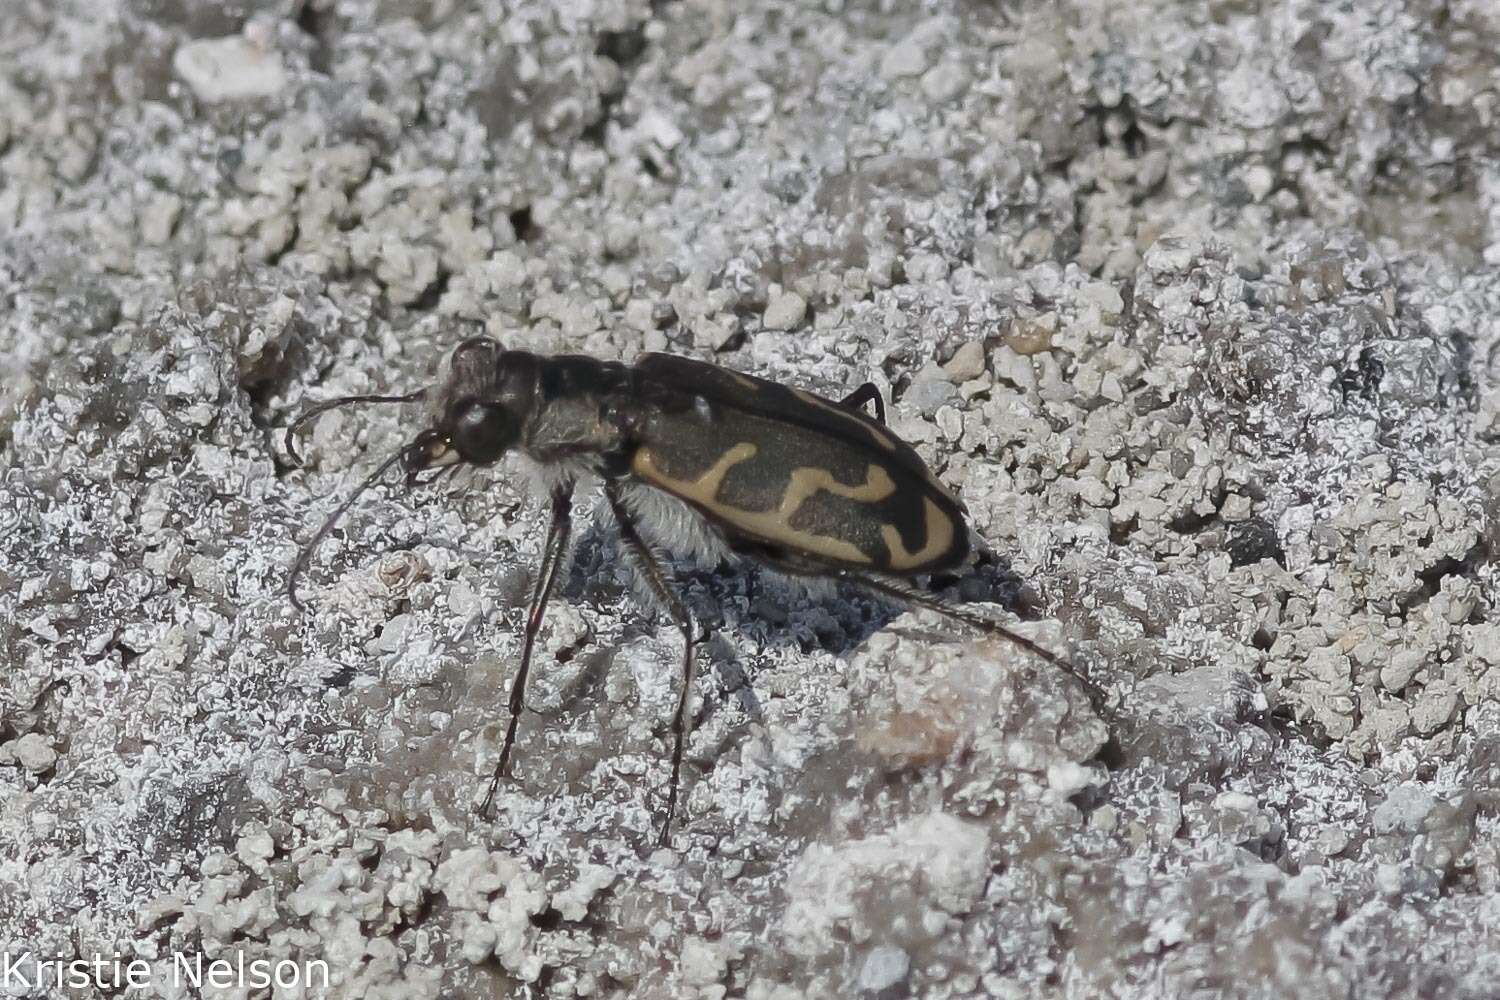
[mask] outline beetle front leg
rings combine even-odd
[[[506,773],[517,733],[519,717],[524,705],[524,692],[538,633],[564,557],[571,531],[571,499],[573,483],[568,483],[558,487],[552,496],[552,515],[542,561],[528,609],[521,662],[511,687],[509,698],[510,716],[500,758],[479,811],[480,816],[489,816],[500,778]]]

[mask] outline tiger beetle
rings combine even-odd
[[[550,490],[551,520],[529,605],[519,666],[510,688],[508,725],[499,760],[478,813],[489,816],[500,779],[508,770],[537,636],[568,548],[574,485],[585,474],[598,478],[623,543],[655,601],[669,614],[684,643],[674,721],[671,777],[659,843],[666,845],[678,795],[694,663],[694,624],[648,538],[671,549],[689,549],[713,559],[739,555],[791,575],[849,581],[897,601],[919,606],[1007,640],[1074,676],[1097,708],[1104,703],[1101,690],[1079,668],[1003,625],[916,588],[912,578],[958,569],[972,553],[965,508],[937,479],[914,450],[885,427],[884,403],[876,386],[867,382],[839,402],[707,363],[659,353],[644,354],[631,365],[579,356],[545,356],[504,348],[490,337],[466,339],[451,352],[436,386],[401,395],[355,395],[322,402],[306,410],[286,430],[285,447],[295,461],[294,432],[328,409],[361,402],[426,402],[432,424],[382,464],[334,511],[299,554],[287,581],[288,596],[297,608],[296,584],[317,546],[360,495],[399,462],[410,485],[431,469],[447,474],[463,465],[489,466],[514,449],[537,465]]]

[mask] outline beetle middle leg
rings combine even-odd
[[[884,401],[877,386],[871,382],[866,382],[840,401],[840,405],[853,410],[858,410],[869,402],[873,402],[876,421],[883,425],[886,421]]]
[[[679,791],[680,773],[688,722],[687,711],[693,684],[695,643],[692,618],[684,605],[671,589],[666,571],[639,534],[635,517],[625,505],[618,482],[606,480],[605,494],[620,530],[622,542],[630,552],[656,600],[668,612],[682,635],[684,646],[681,687],[672,725],[674,742],[668,800],[658,842],[660,846],[667,846]]]
[[[519,717],[524,705],[524,692],[539,630],[562,564],[571,532],[571,505],[572,483],[559,486],[552,496],[552,516],[542,560],[528,609],[521,661],[509,695],[510,718],[499,761],[479,811],[481,817],[489,814],[500,779],[506,772],[517,734]]]

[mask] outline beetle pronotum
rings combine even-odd
[[[288,595],[299,608],[295,587],[315,548],[359,495],[399,462],[411,481],[427,470],[491,465],[513,449],[538,464],[550,486],[551,520],[525,623],[522,655],[509,695],[509,719],[501,755],[480,810],[485,815],[510,761],[537,635],[567,551],[574,486],[583,475],[598,478],[624,545],[657,603],[669,614],[683,639],[682,677],[673,720],[672,771],[660,840],[665,845],[676,806],[693,673],[695,640],[692,619],[646,539],[746,557],[786,573],[851,581],[899,601],[921,606],[1008,640],[1076,677],[1099,707],[1103,694],[1079,668],[997,622],[942,601],[910,584],[913,577],[960,568],[972,551],[964,507],[934,476],[913,449],[886,429],[880,391],[868,382],[839,402],[703,362],[662,354],[646,354],[630,365],[577,356],[545,356],[505,349],[491,338],[478,336],[455,347],[436,386],[404,395],[361,395],[313,405],[286,429],[286,451],[296,459],[292,435],[312,418],[333,407],[360,402],[427,402],[432,424],[379,466],[333,513],[301,551],[288,579]],[[685,538],[682,524],[698,527]]]

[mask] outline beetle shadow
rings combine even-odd
[[[736,697],[750,717],[761,720],[760,702],[752,684],[756,655],[744,656],[734,641],[735,635],[747,635],[764,651],[823,651],[839,657],[849,655],[911,607],[851,582],[791,576],[749,559],[733,559],[707,570],[690,561],[663,558],[677,594],[692,615],[698,630],[698,670],[712,663],[723,698]],[[616,528],[595,519],[577,536],[557,598],[600,606],[617,603],[623,595],[636,603],[642,620],[627,624],[627,635],[672,627],[666,613],[641,596],[645,588],[619,584],[611,567],[624,557]],[[1022,618],[1035,617],[1040,603],[1035,593],[1002,557],[984,548],[962,575],[946,574],[930,579],[923,591],[956,604],[984,602],[999,604]],[[601,689],[612,657],[592,656],[567,701],[573,703],[590,691]]]

